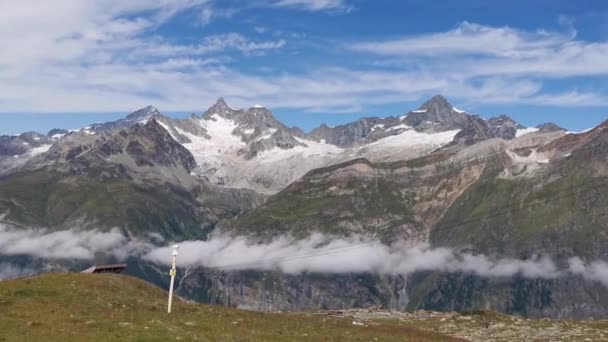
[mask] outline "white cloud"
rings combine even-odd
[[[29,255],[42,258],[53,259],[81,259],[90,260],[94,259],[96,253],[102,253],[122,259],[137,252],[145,251],[150,246],[146,243],[127,239],[117,228],[106,232],[95,230],[80,231],[74,230],[48,231],[50,230],[24,228],[12,229],[0,224],[0,255],[14,256],[19,255]]]
[[[231,18],[234,14],[238,12],[238,9],[234,8],[219,8],[213,7],[211,3],[201,7],[199,18],[200,18],[200,24],[207,25],[211,23],[214,19],[223,18]]]
[[[286,41],[282,39],[277,41],[256,42],[250,41],[239,33],[230,33],[226,34],[209,36],[205,38],[202,44],[197,47],[196,52],[199,53],[208,53],[222,51],[229,49],[235,49],[246,54],[281,48],[286,45]]]
[[[338,237],[316,233],[302,240],[281,235],[270,242],[263,244],[241,237],[215,236],[206,241],[182,241],[178,259],[180,267],[211,267],[229,270],[276,270],[287,273],[315,272],[326,273],[350,273],[409,274],[419,271],[462,272],[487,277],[508,277],[519,275],[528,278],[551,279],[573,275],[608,286],[608,263],[598,259],[587,263],[577,257],[570,258],[566,267],[559,267],[549,256],[539,256],[526,260],[493,257],[465,252],[445,247],[431,248],[428,244],[410,241],[399,241],[389,246],[366,236]],[[0,224],[0,256],[15,256],[26,255],[46,259],[70,259],[93,260],[98,252],[122,260],[128,257],[141,257],[147,261],[168,265],[171,247],[155,247],[146,241],[130,240],[116,229],[105,232],[94,230],[70,230],[52,231],[44,229],[12,228]],[[0,279],[31,273],[30,269],[21,269],[5,263],[0,263]],[[148,237],[157,242],[164,242],[163,236],[151,232]]]
[[[545,77],[557,78],[575,76],[608,75],[608,42],[588,42],[575,39],[576,35],[573,30],[563,33],[540,30],[533,32],[519,30],[508,27],[491,27],[467,22],[463,22],[451,31],[438,33],[424,34],[397,39],[355,43],[349,46],[350,50],[389,57],[397,58],[403,65],[415,57],[426,57],[428,66],[441,71],[448,71],[466,77],[507,75],[537,75]]]
[[[423,55],[437,55],[441,54],[458,55],[476,54],[520,58],[537,56],[544,53],[544,49],[563,44],[571,40],[566,36],[560,34],[536,33],[529,33],[506,27],[490,27],[467,22],[463,22],[452,30],[446,32],[417,35],[400,39],[372,42],[364,42],[353,44],[351,48],[357,51],[363,51],[381,55],[396,56],[403,56],[416,54]]]
[[[358,67],[336,66],[330,62],[317,66],[313,64],[300,71],[282,70],[269,59],[275,72],[256,74],[240,68],[241,59],[269,55],[273,51],[289,50],[294,65],[323,48],[341,49],[341,44],[314,42],[306,35],[306,54],[297,55],[298,43],[292,45],[285,39],[253,40],[239,33],[228,33],[203,36],[191,43],[178,43],[158,34],[157,28],[171,20],[178,13],[188,11],[198,13],[203,23],[219,13],[210,0],[157,0],[143,1],[95,0],[89,1],[62,0],[50,2],[30,1],[26,7],[22,1],[0,1],[0,39],[3,43],[3,52],[0,56],[0,109],[5,112],[24,111],[48,112],[83,111],[129,111],[152,103],[164,111],[201,110],[223,95],[237,107],[260,102],[270,107],[335,112],[359,111],[371,105],[420,100],[430,94],[441,93],[451,98],[486,103],[521,103],[568,106],[608,105],[605,95],[569,88],[560,93],[550,93],[545,90],[545,77],[567,77],[571,75],[600,74],[608,70],[603,44],[574,41],[571,35],[545,32],[526,32],[508,28],[493,28],[465,22],[449,32],[415,36],[393,41],[356,43],[346,52],[351,60],[370,54],[380,57],[379,65],[367,64]],[[286,0],[260,3],[309,10],[333,9],[349,5],[343,1],[305,1]]]
[[[551,279],[568,276],[581,276],[588,280],[597,281],[608,287],[608,263],[599,260],[586,264],[578,257],[568,259],[568,266],[560,268],[549,256],[539,256],[526,260],[492,257],[480,254],[469,253],[446,247],[432,248],[426,243],[402,241],[389,246],[363,236],[355,236],[348,238],[342,238],[313,234],[307,239],[299,240],[281,236],[266,244],[260,244],[242,237],[216,236],[207,241],[188,241],[180,243],[181,248],[177,263],[182,267],[212,267],[227,270],[276,270],[286,273],[317,272],[324,273],[369,273],[405,275],[420,271],[463,272],[485,277],[509,277],[520,275],[526,278]],[[171,247],[155,248],[143,258],[156,263],[168,265]]]
[[[347,4],[345,0],[279,0],[277,1],[272,1],[271,5],[279,7],[284,7],[299,8],[311,11],[332,10],[338,10],[349,11],[353,8]]]

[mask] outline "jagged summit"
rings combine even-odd
[[[420,106],[418,110],[422,111],[423,110],[434,112],[452,111],[453,109],[452,105],[441,95],[435,95],[429,100]]]
[[[213,105],[206,111],[205,116],[210,116],[216,114],[222,116],[226,116],[226,114],[230,114],[233,110],[227,103],[223,97],[221,97],[216,101],[217,102]]]
[[[506,123],[511,123],[519,125],[518,123],[509,116],[506,114],[502,114],[497,117],[490,118],[489,121],[492,121]]]
[[[506,140],[511,140],[517,136],[517,131],[521,129],[525,129],[525,127],[518,123],[506,114],[501,114],[500,116],[491,118],[487,120],[487,124],[494,137],[498,137],[502,138]]]
[[[126,116],[126,119],[131,120],[141,120],[148,119],[155,116],[160,115],[160,113],[157,108],[151,105],[149,105],[132,113]]]
[[[427,101],[417,110],[409,112],[403,122],[419,131],[441,131],[457,129],[461,129],[469,124],[469,115],[463,111],[457,110],[441,95],[436,95]]]
[[[556,124],[552,122],[545,122],[547,123],[543,123],[536,126],[536,128],[538,128],[540,132],[546,132],[561,131],[565,131],[565,129]]]

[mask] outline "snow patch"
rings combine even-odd
[[[517,130],[515,136],[518,137],[522,136],[526,134],[535,132],[539,130],[538,128],[532,127],[527,127],[529,128],[519,129]]]
[[[547,159],[546,155],[538,152],[535,148],[528,156],[521,156],[509,150],[506,151],[509,156],[512,160],[514,164],[528,164],[528,165],[536,163],[539,164],[544,164],[549,163],[549,159]]]
[[[578,134],[585,133],[590,131],[595,128],[590,128],[580,131],[566,131],[566,134]]]
[[[47,144],[31,149],[29,152],[30,155],[33,156],[43,153],[49,150],[52,145],[50,144]]]
[[[90,130],[92,128],[89,126],[82,128],[81,131],[82,132],[87,135],[95,135],[95,132]]]
[[[222,158],[225,154],[234,153],[236,156],[236,151],[246,146],[239,136],[231,134],[237,126],[235,122],[231,120],[222,117],[217,114],[214,114],[210,117],[214,120],[206,119],[200,119],[200,125],[205,128],[210,138],[208,139],[204,137],[198,136],[175,127],[175,130],[180,134],[187,137],[191,142],[182,145],[191,152],[199,166],[204,165],[212,167],[218,167],[223,165]]]
[[[274,128],[271,128],[263,132],[263,134],[256,138],[254,141],[259,141],[271,138],[273,134],[278,130]]]
[[[300,156],[304,158],[309,158],[315,156],[325,156],[338,154],[343,151],[343,149],[334,145],[325,143],[325,141],[318,142],[294,137],[297,141],[308,146],[296,146],[290,149],[282,149],[278,147],[258,153],[257,159],[262,163],[270,163],[292,158],[296,156]]]
[[[407,129],[405,130],[410,129],[411,129],[411,126],[409,126],[405,124],[401,124],[399,125],[393,126],[387,129],[390,131],[390,130]]]
[[[395,147],[397,146],[402,147],[422,145],[427,145],[439,147],[452,141],[456,135],[461,130],[453,130],[437,133],[428,134],[426,133],[421,133],[414,130],[407,130],[402,133],[384,138],[368,145],[370,148],[385,147]]]
[[[466,112],[455,107],[452,107],[453,111],[454,111],[458,113],[466,113]]]
[[[64,136],[66,135],[64,134],[55,134],[51,136],[52,139],[57,140],[63,137]]]
[[[418,113],[424,113],[428,111],[425,109],[421,110],[415,110],[411,112]]]

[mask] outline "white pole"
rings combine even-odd
[[[168,302],[168,307],[167,312],[171,314],[172,303],[172,299],[174,286],[174,282],[176,274],[176,258],[178,254],[179,246],[180,245],[173,245],[172,260],[172,267],[170,271],[170,275],[171,277]]]

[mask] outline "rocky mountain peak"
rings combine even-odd
[[[207,110],[205,114],[206,116],[210,116],[216,114],[222,116],[231,116],[226,114],[230,114],[234,111],[233,110],[226,102],[223,97],[220,97],[213,106],[212,106]]]
[[[158,109],[151,105],[149,105],[126,116],[126,119],[131,120],[137,121],[149,119],[149,118],[160,115],[160,113]]]
[[[490,121],[502,124],[513,124],[521,126],[515,121],[512,118],[505,114],[501,114],[500,116],[489,119],[488,121]]]
[[[115,130],[126,129],[138,124],[144,124],[148,122],[152,118],[160,119],[163,115],[153,106],[149,105],[149,106],[143,108],[129,114],[125,117],[121,119],[114,121],[102,123],[97,123],[90,126],[85,129],[90,132],[94,132],[99,133],[106,132],[110,132]]]
[[[453,109],[452,105],[441,95],[436,95],[422,105],[419,109],[421,111],[423,110],[436,113],[447,112],[451,112]]]
[[[409,112],[403,122],[419,131],[443,131],[463,128],[469,124],[469,115],[462,111],[455,109],[442,95],[436,95],[427,101],[417,110]]]
[[[260,132],[264,132],[266,129],[271,128],[281,130],[287,130],[287,127],[275,119],[271,111],[263,106],[258,105],[245,109],[233,109],[226,103],[224,99],[220,97],[215,104],[208,109],[201,117],[205,120],[216,120],[212,117],[216,115],[232,121],[242,130],[252,130],[259,129]],[[248,138],[256,138],[251,136]]]
[[[543,123],[536,126],[536,128],[538,128],[540,132],[549,132],[560,131],[565,131],[565,129],[561,127],[556,124],[551,122],[546,122],[548,123]]]
[[[95,150],[106,157],[126,153],[133,158],[137,166],[142,167],[167,166],[183,167],[188,173],[196,167],[196,163],[191,153],[178,142],[174,140],[167,130],[161,126],[154,117],[142,125],[135,125],[126,130],[118,131],[101,139],[96,142]]]
[[[487,124],[494,137],[498,137],[506,140],[510,140],[516,137],[518,129],[522,129],[526,128],[512,119],[512,118],[505,114],[499,115],[501,116],[491,118],[487,120]]]

